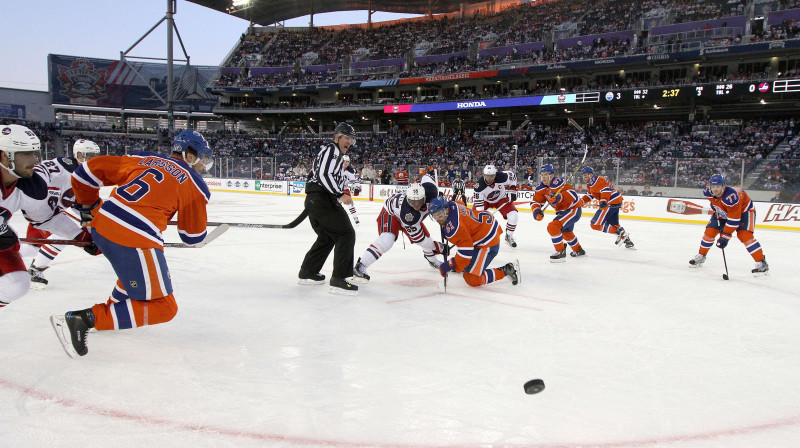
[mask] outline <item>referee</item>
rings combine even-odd
[[[453,201],[456,202],[460,200],[463,201],[464,205],[467,206],[467,199],[465,193],[465,182],[459,177],[461,176],[456,176],[456,177],[452,184],[453,194]]]
[[[306,185],[305,211],[308,215],[312,228],[318,237],[305,256],[298,275],[300,284],[323,284],[326,277],[319,272],[333,249],[334,251],[333,270],[330,282],[329,292],[335,294],[358,295],[358,287],[345,279],[353,276],[355,232],[347,213],[340,203],[351,206],[353,201],[350,195],[345,194],[345,178],[343,172],[343,157],[356,142],[354,127],[342,121],[337,125],[334,131],[333,141],[323,144],[315,160],[310,178]]]

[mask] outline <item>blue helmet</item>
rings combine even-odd
[[[213,152],[208,143],[199,132],[192,130],[185,130],[176,136],[173,142],[173,152],[180,152],[185,159],[187,148],[193,149],[196,153],[198,159],[197,163],[204,165],[207,172],[213,165]]]
[[[709,183],[711,185],[725,185],[725,181],[724,177],[720,174],[715,174],[710,178]]]
[[[582,168],[580,172],[582,174],[593,174],[594,171],[593,171],[592,167],[588,166],[586,166]]]
[[[213,152],[208,143],[199,132],[192,130],[185,130],[176,136],[173,143],[173,151],[178,152],[185,155],[186,148],[191,148],[195,150],[198,157],[204,157],[213,158]]]
[[[549,173],[554,174],[555,172],[555,170],[552,164],[545,164],[543,165],[542,165],[539,171],[541,173]]]
[[[438,212],[449,208],[449,202],[442,196],[436,196],[428,205],[428,212],[432,215]]]

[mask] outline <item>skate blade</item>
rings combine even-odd
[[[62,315],[52,315],[50,320],[54,330],[66,354],[71,358],[78,358],[79,356],[72,346],[71,337],[70,333],[65,321],[65,317]]]
[[[768,277],[770,276],[769,271],[765,271],[767,272],[760,272],[752,273],[753,277],[756,278]]]
[[[558,259],[550,259],[550,262],[553,263],[562,263],[566,262],[566,258],[560,258]]]
[[[46,284],[35,282],[32,281],[31,284],[30,289],[35,290],[44,290],[47,286]]]
[[[346,289],[330,286],[328,292],[331,294],[339,295],[356,296],[358,295],[358,290],[344,290]]]
[[[519,266],[519,261],[520,260],[516,259],[513,262],[513,264],[516,274],[517,279],[516,282],[512,282],[513,285],[517,285],[520,284],[522,279],[520,265]]]
[[[298,279],[298,284],[301,285],[320,285],[325,283],[327,281],[323,280],[303,279]]]

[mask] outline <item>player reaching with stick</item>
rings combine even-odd
[[[206,206],[210,196],[209,189],[200,174],[210,169],[213,163],[213,153],[205,139],[196,131],[186,130],[175,137],[171,157],[145,152],[122,156],[99,156],[85,162],[74,171],[72,183],[77,202],[81,207],[81,224],[88,225],[93,239],[111,264],[117,276],[117,281],[107,302],[85,309],[51,317],[51,322],[67,354],[72,357],[87,355],[87,338],[88,329],[95,328],[98,332],[134,328],[168,322],[176,315],[177,309],[170,274],[163,250],[163,233],[173,215],[178,214],[178,233],[185,244],[192,245],[201,243],[206,235]],[[116,185],[109,199],[104,202],[99,197],[100,187]]]
[[[454,256],[440,265],[440,273],[444,277],[451,271],[463,274],[464,281],[470,286],[477,287],[498,281],[508,276],[514,286],[522,280],[518,261],[510,262],[498,268],[492,268],[488,267],[499,252],[500,235],[503,231],[490,212],[472,210],[459,203],[448,201],[441,197],[437,197],[432,200],[428,208],[433,218],[443,229],[443,234],[446,239],[455,245],[456,251]]]
[[[706,228],[700,244],[699,253],[689,261],[690,266],[694,268],[702,267],[707,254],[714,243],[716,236],[716,246],[722,249],[726,247],[735,231],[738,238],[744,245],[756,263],[755,267],[750,271],[756,276],[768,274],[769,268],[760,244],[754,237],[755,217],[755,208],[752,201],[743,189],[726,186],[723,175],[716,174],[711,177],[702,194],[710,201],[713,213]]]

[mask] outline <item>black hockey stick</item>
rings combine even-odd
[[[447,242],[444,235],[444,228],[440,226],[441,237],[443,249],[444,261],[445,263],[449,263],[449,255],[450,247]],[[444,293],[446,294],[447,285],[448,273],[445,273],[444,278]]]
[[[564,184],[551,196],[557,196],[561,191],[574,177],[582,168],[588,154],[589,146],[588,148],[587,137],[584,128],[577,123],[574,119],[568,117],[568,124],[574,127],[578,130],[584,134],[584,152],[583,156],[579,165],[567,179],[565,179]],[[551,202],[547,202],[541,209],[543,211],[547,209]]]
[[[725,274],[723,274],[722,278],[725,280],[729,280],[728,270],[726,258],[724,248],[721,248],[722,252],[722,254],[725,270]]]
[[[308,216],[305,208],[298,217],[288,224],[267,224],[251,223],[211,222],[207,222],[207,226],[217,226],[226,225],[231,227],[250,228],[265,228],[288,229],[294,228],[298,225]],[[170,221],[169,225],[177,225],[177,221]]]
[[[217,238],[231,227],[226,224],[222,223],[209,233],[207,235],[205,239],[199,243],[194,245],[188,245],[184,243],[172,243],[168,242],[163,244],[163,247],[176,248],[201,248]],[[20,242],[31,244],[50,245],[69,245],[79,247],[84,247],[93,243],[90,241],[84,241],[65,239],[50,239],[28,238],[19,238]]]

